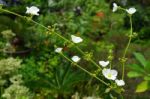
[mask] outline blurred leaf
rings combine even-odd
[[[145,75],[144,80],[149,80],[150,82],[150,76],[146,76]]]
[[[130,71],[130,73],[129,71],[127,75],[129,78],[133,78],[142,76],[142,74],[134,71]]]
[[[147,62],[146,67],[145,65],[145,69],[149,74],[150,72],[150,62]]]
[[[137,87],[136,92],[145,92],[148,88],[148,81],[144,81],[140,83]]]
[[[146,61],[143,55],[140,53],[135,52],[134,54],[136,58],[141,64],[141,65],[145,67],[147,62]]]
[[[143,68],[139,65],[135,64],[131,64],[130,66],[129,64],[129,68],[130,68],[135,71],[144,73],[145,72],[144,69],[145,68]]]
[[[115,92],[119,94],[120,94],[126,90],[122,89],[124,88],[118,87],[114,89]]]

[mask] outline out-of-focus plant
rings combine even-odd
[[[15,50],[15,49],[11,44],[12,39],[17,35],[13,33],[12,30],[6,30],[1,32],[3,36],[3,37],[5,40],[5,45],[3,49],[5,50],[3,51],[10,51],[14,52]]]
[[[7,88],[5,89],[3,94],[2,97],[6,99],[33,99],[31,93],[30,93],[28,88],[20,84],[24,83],[23,82],[22,79],[22,75],[15,75],[9,79],[12,84]]]
[[[136,92],[144,92],[150,89],[150,61],[145,59],[145,57],[140,53],[135,52],[134,55],[138,62],[138,64],[133,64],[129,65],[129,68],[131,68],[131,71],[127,74],[129,78],[142,78],[143,79],[141,83],[137,85]]]
[[[3,89],[4,91],[5,87],[7,87],[9,83],[9,78],[13,77],[12,76],[17,74],[19,68],[20,70],[21,66],[21,62],[23,62],[19,59],[16,59],[11,57],[6,59],[1,59],[0,62],[0,80],[1,94],[3,94]]]
[[[21,69],[21,60],[12,58],[11,57],[7,59],[4,59],[0,60],[0,73],[1,77],[5,76],[6,75],[10,75],[11,77],[11,73],[12,74],[18,70],[20,67]]]

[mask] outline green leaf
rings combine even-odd
[[[145,67],[147,63],[146,60],[142,54],[140,53],[135,52],[134,54],[136,58],[141,64],[141,65]]]
[[[148,61],[145,67],[145,69],[149,74],[150,72],[150,62]]]
[[[145,75],[144,80],[149,80],[150,82],[150,76],[146,76]]]
[[[131,68],[134,72],[135,71],[143,73],[145,72],[144,68],[142,68],[142,66],[136,64],[132,64],[127,67]]]
[[[127,76],[130,78],[133,78],[142,76],[142,74],[138,72],[133,71],[129,71],[131,72],[128,72]]]
[[[137,87],[136,92],[145,92],[148,88],[148,81],[144,81],[140,83]]]

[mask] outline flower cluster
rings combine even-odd
[[[102,72],[103,76],[109,80],[111,80],[115,81],[115,83],[119,86],[124,86],[125,84],[124,80],[123,79],[121,80],[117,79],[118,72],[117,71],[117,70],[109,68],[106,67],[108,66],[110,62],[108,61],[99,61],[99,63],[102,67],[103,68]],[[113,7],[112,11],[115,12],[119,9],[121,9],[125,11],[130,15],[134,14],[136,11],[136,9],[132,7],[128,9],[126,9],[122,8],[115,3],[113,3]],[[40,11],[37,7],[33,6],[29,7],[27,7],[27,9],[26,13],[28,14],[35,15],[39,15],[38,11],[39,12]],[[83,39],[80,37],[73,35],[71,35],[71,41],[75,44],[83,42]],[[74,62],[79,62],[81,59],[79,56],[75,55],[73,56],[72,56],[71,60]],[[63,48],[59,47],[55,49],[55,52],[58,53],[62,54]]]
[[[22,85],[21,86],[22,81],[21,77],[23,77],[21,75],[17,75],[11,78],[10,79],[10,80],[13,84],[9,86],[9,87],[5,89],[3,94],[2,97],[8,99],[32,99],[32,97],[31,93],[30,93],[28,88]]]
[[[71,35],[71,39],[73,43],[79,43],[83,41],[84,40],[80,37],[73,35]],[[76,55],[71,58],[73,62],[79,62],[81,58],[78,56]],[[59,47],[55,49],[56,54],[57,53],[61,53],[63,49],[64,48]]]
[[[99,63],[104,69],[102,71],[102,75],[103,73],[104,77],[110,80],[115,80],[116,84],[119,86],[124,86],[125,84],[126,83],[122,80],[118,80],[117,78],[118,72],[116,70],[104,68],[107,67],[109,65],[109,61],[99,61]],[[80,37],[73,35],[71,35],[71,39],[73,43],[79,43],[83,41],[84,40]],[[78,62],[82,59],[78,56],[76,55],[71,58],[73,62]],[[58,53],[62,53],[63,48],[59,47],[55,49],[55,52]]]
[[[112,69],[108,68],[105,68],[106,67],[109,65],[109,61],[99,61],[99,64],[103,67],[104,67],[103,71],[102,69],[102,74],[105,75],[103,76],[109,80],[115,80],[116,84],[119,86],[124,86],[125,84],[126,83],[122,80],[118,80],[117,77],[118,73],[117,70]]]
[[[15,59],[11,57],[7,59],[4,59],[0,60],[0,76],[7,75],[9,75],[13,73],[20,68],[21,68],[21,63],[22,61],[18,59]]]
[[[29,99],[31,99],[27,96],[29,96],[29,89],[24,86],[21,85],[22,81],[23,82],[21,78],[23,77],[20,75],[16,75],[9,79],[9,81],[13,84],[7,88],[4,92],[3,97],[9,99],[11,99],[11,97],[15,98],[16,97],[20,99],[26,98]],[[3,75],[9,75],[16,71],[17,70],[21,67],[21,60],[13,59],[14,58],[9,58],[0,61],[0,85],[3,85],[5,82],[2,78]],[[107,68],[107,67],[110,63],[110,61],[99,61],[99,63],[98,68],[100,64],[102,68],[102,73],[105,78],[107,79],[115,82],[117,86],[124,86],[125,84],[124,80],[123,79],[119,79],[117,78],[118,74],[118,71],[114,69],[111,69],[111,65],[110,68]],[[112,11],[115,12],[119,9],[124,10],[130,16],[136,12],[136,9],[132,7],[128,9],[126,9],[122,8],[115,3],[113,3],[113,7]],[[30,6],[32,7],[27,7],[26,14],[30,14],[31,16],[36,15],[38,16],[39,14],[40,9],[39,8],[35,6]],[[83,40],[81,37],[73,35],[71,35],[71,44],[75,45],[84,41]],[[75,55],[70,58],[70,59],[65,56],[63,56],[69,60],[69,61],[77,63],[82,59],[79,56]],[[4,31],[3,34],[5,34],[7,32],[6,38],[10,38],[16,35],[13,35],[13,33],[10,33],[13,31],[7,30],[9,31]],[[55,50],[55,52],[63,55],[62,50],[63,52],[63,48],[61,47],[57,47]],[[86,99],[97,99],[94,97],[86,97]],[[85,70],[85,71],[91,75],[92,74]],[[45,27],[46,29],[48,28],[42,25],[42,27]],[[64,40],[68,41],[65,37]],[[103,83],[106,85],[107,85],[104,81]],[[98,77],[93,76],[93,77],[98,78]],[[62,38],[64,37],[60,35]],[[97,65],[95,62],[94,65],[95,63],[97,67]],[[9,46],[8,43],[7,46]],[[132,35],[132,30],[131,33]],[[100,81],[102,82],[101,79]],[[36,23],[35,21],[34,23]],[[91,60],[91,57],[90,58]]]
[[[128,9],[125,9],[126,12],[131,15],[135,13],[136,11],[136,9],[132,7]],[[116,10],[120,7],[115,3],[113,3],[113,11],[112,9],[113,12],[118,11]],[[122,9],[123,9],[123,8],[122,7]]]

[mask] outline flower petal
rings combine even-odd
[[[26,7],[27,11],[25,12],[28,14],[35,15],[39,15],[38,12],[40,11],[39,8],[36,7],[36,6],[32,6],[30,7]]]
[[[59,48],[61,47],[57,48],[56,47],[55,52],[59,53],[63,51],[61,50],[64,48]]]
[[[80,61],[80,57],[76,56],[73,56],[72,59],[74,62],[79,62]]]
[[[136,11],[136,9],[134,8],[128,8],[130,9],[126,9],[127,13],[131,15],[135,13]]]
[[[117,76],[118,72],[116,70],[112,70],[110,71],[113,76]]]
[[[79,37],[72,35],[71,34],[71,38],[74,43],[79,43],[83,41],[83,39]]]
[[[106,67],[109,63],[109,61],[99,61],[99,63],[102,67]]]
[[[110,80],[115,80],[117,76],[118,72],[115,70],[108,69],[104,68],[102,71],[102,73],[104,76],[106,78]]]
[[[113,3],[113,8],[112,12],[113,12],[117,11],[118,7],[119,6],[115,3]]]
[[[126,83],[122,80],[120,80],[116,79],[115,81],[118,86],[124,86],[125,84]]]

